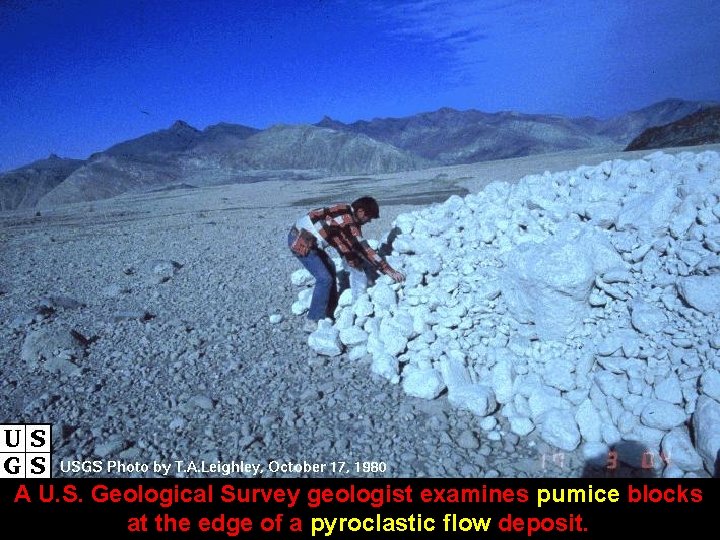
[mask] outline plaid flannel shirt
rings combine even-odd
[[[361,226],[355,220],[352,207],[348,204],[337,204],[329,207],[314,209],[308,215],[316,232],[346,260],[349,265],[355,268],[361,268],[363,258],[382,272],[386,273],[391,270],[390,266],[372,249],[362,235]]]

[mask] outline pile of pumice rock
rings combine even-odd
[[[632,459],[645,461],[649,455],[657,473],[669,477],[714,475],[720,447],[720,156],[715,152],[669,154],[656,152],[638,160],[615,160],[560,173],[531,175],[514,184],[491,183],[481,192],[397,216],[391,233],[376,247],[391,248],[390,264],[406,273],[406,282],[396,285],[383,276],[354,303],[349,290],[342,292],[334,321],[324,320],[307,342],[318,354],[370,360],[372,371],[401,386],[408,395],[431,400],[445,394],[453,406],[474,412],[490,433],[501,416],[514,434],[523,437],[532,433],[561,451],[580,451],[588,461],[604,459],[616,446],[630,441],[645,450]],[[302,269],[290,277],[301,290],[291,311],[300,316],[308,307],[312,290],[312,277]]]

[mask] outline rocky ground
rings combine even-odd
[[[381,238],[399,213],[483,186],[494,180],[516,180],[529,168],[539,172],[601,162],[608,156],[572,154],[564,157],[539,157],[381,177],[324,179],[301,182],[274,182],[150,193],[47,210],[0,213],[0,360],[2,364],[0,422],[52,423],[54,476],[89,476],[91,472],[65,470],[72,461],[93,460],[134,464],[189,462],[212,464],[238,462],[258,464],[261,476],[506,477],[582,476],[584,465],[578,454],[559,452],[531,436],[522,439],[507,430],[491,441],[480,418],[451,407],[444,396],[431,401],[408,397],[400,387],[370,373],[370,360],[319,356],[307,346],[300,319],[289,312],[296,295],[289,275],[300,267],[286,247],[287,230],[298,214],[318,203],[348,200],[367,193],[379,197],[382,217],[366,228],[366,237]],[[267,464],[291,462],[328,464],[321,472],[273,471]],[[220,476],[219,472],[173,470],[173,476]],[[150,476],[152,472],[104,472],[103,476]],[[331,463],[347,462],[347,470],[340,473]],[[356,462],[376,462],[384,465],[355,466]]]

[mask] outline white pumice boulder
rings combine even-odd
[[[702,458],[693,446],[688,430],[686,426],[678,426],[667,433],[663,439],[661,447],[661,455],[664,460],[687,472],[703,470],[703,462]]]
[[[293,303],[291,307],[291,311],[293,315],[300,315],[308,311],[309,309],[312,297],[313,291],[311,288],[305,288],[298,293],[297,300]]]
[[[295,286],[302,287],[314,284],[314,279],[311,273],[305,268],[301,268],[293,272],[290,277],[291,283]]]
[[[678,291],[684,300],[692,307],[708,315],[711,315],[720,311],[720,273],[707,276],[690,276],[681,278],[677,282]]]
[[[338,330],[332,326],[332,323],[325,319],[318,321],[318,326],[316,330],[309,335],[308,340],[308,345],[319,354],[326,356],[338,356],[343,352],[343,348],[340,339]]]
[[[430,368],[425,369],[408,369],[403,378],[402,387],[406,394],[415,397],[427,399],[435,399],[446,387],[441,374],[434,369]]]
[[[702,393],[719,402],[720,402],[720,372],[716,369],[707,369],[700,378],[700,388]]]
[[[703,395],[698,398],[695,412],[693,413],[692,424],[695,434],[696,446],[697,451],[704,461],[707,470],[713,471],[720,451],[720,403],[711,398]]]
[[[541,422],[541,431],[543,439],[550,444],[560,449],[567,451],[572,451],[576,449],[581,441],[581,435],[577,424],[571,410],[552,409],[543,415]]]
[[[446,385],[448,389],[448,398],[451,404],[461,409],[468,410],[480,416],[485,416],[493,412],[497,405],[492,389],[488,386],[473,382],[467,369],[457,356],[453,357],[447,356],[440,361],[440,368]]]

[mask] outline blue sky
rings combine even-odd
[[[634,110],[672,96],[690,100],[720,100],[720,3],[716,0],[335,0],[154,0],[1,0],[0,15],[0,171],[12,169],[55,153],[63,157],[84,158],[115,143],[168,127],[179,118],[200,129],[223,121],[263,128],[278,123],[316,123],[325,115],[345,122],[380,117],[402,117],[446,107],[493,112],[503,110],[606,118]]]

